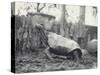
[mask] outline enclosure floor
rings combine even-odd
[[[16,73],[21,73],[36,72],[41,72],[52,71],[56,71],[71,70],[76,70],[85,69],[89,69],[96,68],[97,66],[97,58],[89,55],[90,54],[83,56],[83,59],[79,62],[81,63],[77,63],[73,61],[60,58],[61,57],[52,54],[52,56],[55,58],[51,61],[47,58],[43,52],[31,52],[23,55],[21,54],[16,55],[16,61],[15,63],[16,67],[15,65],[16,71]]]

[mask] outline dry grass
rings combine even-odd
[[[43,52],[38,53],[40,52],[31,52],[31,53],[23,55],[20,54],[16,56],[16,61],[15,65],[16,63],[15,69],[16,67],[16,73],[21,73],[34,72],[38,72],[53,71],[57,71],[68,70],[72,70],[87,69],[96,68],[97,66],[97,58],[88,54],[83,56],[83,59],[78,63],[77,63],[73,61],[59,58],[60,57],[54,58],[54,60],[52,61],[48,60]]]

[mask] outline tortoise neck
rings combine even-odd
[[[49,31],[47,31],[43,28],[38,28],[39,34],[40,32],[41,41],[47,46],[49,46],[48,41],[48,36],[47,38],[48,32]]]

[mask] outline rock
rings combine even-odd
[[[87,43],[87,47],[86,47],[89,53],[93,53],[97,52],[97,39],[94,39],[92,40]]]

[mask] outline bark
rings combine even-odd
[[[63,37],[65,32],[64,31],[65,19],[65,5],[62,5],[62,9],[61,20],[60,29],[60,33]]]
[[[86,43],[84,43],[84,39],[87,39],[85,38],[86,35],[83,34],[87,32],[83,30],[85,30],[85,26],[84,25],[85,25],[85,6],[80,6],[79,34],[78,34],[78,38],[81,38],[80,43],[79,43],[81,46],[83,48],[84,47],[84,44],[86,44]],[[78,40],[79,41],[79,39]],[[83,39],[83,40],[82,40]],[[82,42],[83,41],[83,42]]]
[[[65,5],[62,5],[62,10],[61,19],[60,24],[61,22],[60,27],[60,35],[65,36],[63,37],[68,37],[68,28],[66,18],[66,10]]]
[[[47,5],[44,4],[40,9],[40,3],[37,3],[37,12],[39,12]]]

